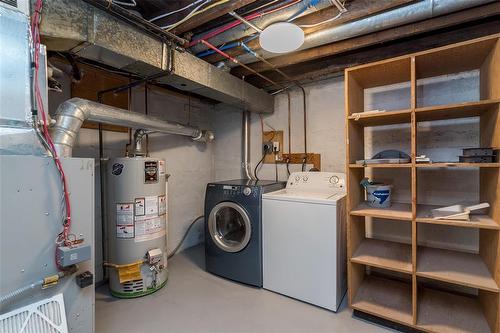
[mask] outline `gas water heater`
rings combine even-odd
[[[133,157],[115,158],[110,160],[107,167],[108,215],[107,229],[109,244],[108,266],[111,295],[122,298],[131,298],[143,296],[157,291],[166,284],[168,274],[167,269],[167,249],[166,245],[167,235],[167,193],[165,166],[165,161],[147,157]]]

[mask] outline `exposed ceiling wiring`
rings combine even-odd
[[[221,0],[208,6],[203,9],[199,10],[200,8],[211,1],[212,0],[206,0],[201,4],[194,9],[191,13],[181,20],[175,23],[168,26],[162,28],[167,30],[168,31],[172,30],[173,29],[183,23],[195,16],[203,13],[215,7],[228,2],[231,0]]]
[[[240,22],[242,21],[236,20],[232,22],[216,29],[208,33],[204,36],[202,38],[191,41],[188,46],[191,47],[201,42],[202,39],[207,40],[228,30],[242,23]],[[283,9],[302,1],[303,0],[294,0],[294,1],[279,7],[266,11],[253,13],[244,17],[245,19],[249,20],[270,14],[278,10]]]
[[[340,18],[341,17],[343,13],[341,12],[340,11],[337,15],[329,19],[313,24],[309,24],[299,25],[299,27],[304,28],[311,28],[315,27],[328,23],[332,22]]]
[[[169,16],[179,12],[183,11],[201,3],[205,1],[206,0],[197,0],[187,5],[186,6],[173,11],[162,14],[153,18],[148,21],[151,22],[152,22]]]
[[[136,1],[134,0],[130,0],[130,2],[128,2],[120,1],[116,0],[111,1],[115,4],[123,6],[134,7],[138,6],[137,5]]]

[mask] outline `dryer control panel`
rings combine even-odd
[[[319,172],[293,172],[289,177],[286,187],[288,189],[295,189],[304,191],[315,192],[331,191],[336,188],[339,191],[345,191],[345,173]]]

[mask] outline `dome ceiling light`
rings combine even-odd
[[[301,47],[304,42],[304,31],[298,26],[292,23],[286,22],[280,22],[269,25],[261,32],[259,37],[260,45],[264,50],[274,53],[285,53],[294,51]]]

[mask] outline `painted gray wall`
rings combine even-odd
[[[169,183],[169,209],[168,247],[170,251],[178,243],[193,218],[203,213],[203,203],[206,183],[215,180],[241,178],[241,129],[242,115],[240,111],[226,111],[192,100],[190,112],[187,97],[169,95],[151,90],[149,100],[150,114],[162,116],[166,119],[213,129],[216,136],[216,142],[207,146],[193,142],[187,138],[160,134],[150,136],[150,155],[166,159],[167,171],[171,176]],[[322,167],[324,171],[345,172],[344,91],[344,81],[342,77],[313,83],[305,86],[307,96],[308,116],[308,150],[322,155]],[[419,154],[426,154],[434,160],[456,160],[461,148],[479,145],[479,132],[478,119],[470,118],[461,120],[424,123],[419,124]],[[479,192],[474,180],[478,175],[476,170],[457,170],[447,172],[445,178],[437,171],[426,171],[418,174],[426,180],[419,183],[418,193],[420,203],[450,204],[461,198],[465,197],[472,201],[478,200]],[[479,96],[477,71],[449,77],[441,77],[423,81],[418,85],[419,105],[430,105],[458,101],[477,100]],[[478,236],[476,231],[425,225],[419,228],[419,240],[423,244],[447,248],[455,248],[476,252]],[[408,125],[394,125],[367,129],[365,155],[369,157],[383,149],[399,149],[409,153],[410,132]],[[397,109],[408,107],[409,93],[407,84],[366,90],[365,109]],[[387,221],[377,221],[368,227],[368,236],[409,243],[411,232],[409,224]],[[291,92],[292,152],[303,152],[303,132],[302,92],[293,88]],[[287,113],[287,94],[278,94],[276,98],[275,113],[263,117],[265,130],[272,128],[284,131],[284,150],[288,152]],[[408,171],[399,170],[390,175],[377,174],[377,179],[389,179],[395,186],[393,201],[410,202],[410,177]],[[98,131],[84,129],[80,132],[73,156],[98,158]],[[104,155],[108,157],[123,156],[125,144],[128,140],[128,134],[104,131]],[[251,162],[252,168],[261,157],[261,129],[259,115],[251,114]],[[52,113],[62,101],[69,98],[69,80],[65,80],[63,94],[50,93],[50,107]],[[133,93],[132,104],[135,112],[144,112],[144,90],[138,87]],[[197,244],[203,237],[202,223],[199,223],[186,242],[184,248]],[[264,179],[275,179],[274,165],[263,165],[259,171],[259,178]],[[96,243],[100,243],[100,197],[96,191]],[[279,180],[287,180],[286,167],[279,165]],[[101,248],[96,247],[97,268],[100,267]],[[300,165],[290,165],[290,171],[300,171]],[[98,166],[96,172],[96,190],[99,186]],[[103,274],[98,268],[96,273],[97,281]]]
[[[168,228],[168,241],[167,246],[170,252],[180,241],[192,220],[203,213],[205,185],[214,178],[213,165],[213,143],[206,145],[202,143],[196,143],[188,138],[174,135],[158,134],[151,134],[149,140],[150,155],[159,158],[165,159],[167,172],[170,176],[168,184],[168,203],[169,213],[167,218]],[[202,103],[198,100],[179,95],[161,92],[155,89],[150,89],[148,101],[149,114],[161,117],[168,120],[205,128],[211,128],[211,121],[212,105]],[[102,241],[99,181],[99,153],[98,130],[82,129],[79,134],[73,152],[73,156],[94,158],[96,162],[95,193],[95,206],[96,276],[96,281],[102,281],[102,250],[100,245]],[[125,156],[125,145],[128,141],[128,134],[115,132],[103,131],[104,154],[106,158]],[[58,105],[71,97],[69,77],[61,80],[63,84],[63,93],[49,92],[49,107],[52,114],[57,109]],[[199,221],[192,231],[180,250],[199,244],[203,237],[203,222]],[[132,109],[136,112],[144,112],[144,91],[143,86],[133,89],[132,100]]]
[[[342,77],[314,83],[305,86],[307,96],[308,116],[308,151],[322,154],[322,171],[345,172],[345,138],[344,81]],[[479,142],[479,129],[477,117],[450,121],[440,121],[420,123],[418,129],[418,154],[426,154],[436,161],[457,161],[461,148],[478,146]],[[479,190],[477,184],[478,170],[449,170],[445,173],[435,170],[419,171],[418,203],[445,205],[454,203],[465,198],[470,201],[479,201]],[[215,146],[215,179],[226,179],[240,177],[241,112],[215,111],[214,116],[214,128],[218,140]],[[454,75],[434,78],[418,81],[418,105],[425,106],[455,102],[479,100],[479,73],[475,71]],[[478,248],[478,231],[461,228],[450,228],[434,225],[423,225],[418,228],[419,244],[476,252]],[[379,151],[387,149],[398,149],[410,154],[410,125],[391,125],[366,128],[365,157],[369,158]],[[394,110],[409,108],[410,92],[408,83],[393,85],[365,90],[365,110],[383,109]],[[411,242],[411,223],[378,220],[368,224],[367,236],[401,242]],[[409,170],[393,170],[388,171],[377,170],[376,179],[390,181],[395,187],[392,199],[397,202],[411,202],[411,175]],[[302,95],[300,90],[291,90],[292,131],[292,152],[303,152],[303,128]],[[275,129],[284,131],[284,149],[288,151],[287,110],[287,95],[282,93],[276,96],[275,114],[264,116],[265,130]],[[252,113],[251,134],[251,163],[254,167],[261,157],[261,130],[259,116]],[[259,172],[259,179],[275,179],[274,165],[264,165]],[[279,180],[287,179],[285,166],[279,166]],[[300,166],[290,166],[291,171],[298,171]]]

